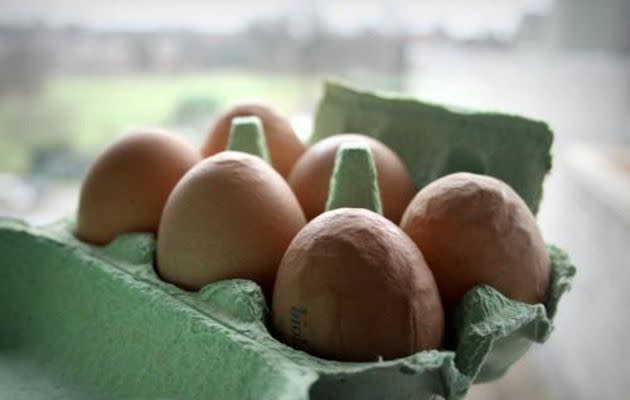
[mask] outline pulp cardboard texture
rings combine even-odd
[[[315,119],[315,125],[311,143],[332,135],[342,133],[361,133],[377,138],[396,152],[406,164],[418,189],[439,177],[453,172],[464,171],[493,176],[510,184],[535,214],[542,196],[542,183],[551,166],[550,148],[554,137],[545,123],[503,114],[466,112],[426,103],[413,99],[371,92],[359,91],[339,83],[327,82]]]
[[[248,116],[244,117],[237,117],[233,118],[227,145],[227,149],[241,151],[258,156],[268,162],[270,162],[270,158],[265,138],[263,125],[259,117],[255,116]]]
[[[365,143],[344,143],[338,148],[335,158],[335,163],[327,201],[326,210],[346,207],[365,208],[382,215],[382,207],[377,179],[376,169],[370,148]]]
[[[509,300],[490,287],[481,285],[468,291],[449,326],[452,343],[447,350],[422,352],[400,359],[379,362],[351,363],[324,360],[291,348],[274,339],[267,327],[269,312],[259,288],[251,281],[233,280],[210,284],[198,292],[187,292],[160,280],[154,271],[155,240],[152,234],[123,234],[105,247],[90,246],[73,238],[74,222],[66,219],[47,227],[31,227],[18,220],[0,219],[0,391],[4,397],[38,399],[58,398],[281,399],[462,399],[473,382],[495,380],[535,342],[544,343],[553,328],[552,323],[561,296],[568,290],[575,270],[566,255],[556,247],[548,246],[553,268],[547,304],[530,305]],[[546,138],[544,125],[517,118],[485,115],[482,119],[492,132],[496,118],[502,140],[510,144],[512,135],[530,156],[523,169],[531,172],[534,184],[521,177],[520,167],[510,166],[501,175],[514,177],[535,210],[542,180],[549,163],[548,147],[528,145],[522,134],[544,144],[548,141],[535,138],[539,129]],[[452,121],[471,117],[404,99],[401,112],[411,115],[411,103],[426,109],[416,115],[431,118],[433,108],[443,121],[432,126],[446,128],[452,137],[460,124]],[[342,112],[331,105],[331,93],[327,91],[318,113],[315,138],[353,127],[344,123],[326,122],[323,130],[324,113],[332,112],[331,120],[340,121]],[[327,86],[342,93],[382,105],[386,119],[395,120],[398,101],[373,94],[358,94],[340,86]],[[421,152],[413,149],[414,140],[400,136],[388,139],[381,131],[380,138],[394,148],[409,165],[422,166],[422,161],[413,162],[410,157]],[[356,122],[372,112],[353,105],[345,111]],[[485,133],[470,137],[473,148],[484,149],[477,141],[490,140]],[[417,184],[428,175],[411,170]],[[465,139],[458,138],[459,149],[466,149]],[[479,150],[481,160],[492,158]],[[528,166],[538,161],[544,165]]]

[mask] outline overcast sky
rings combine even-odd
[[[514,29],[521,15],[528,11],[544,11],[549,9],[552,0],[417,0],[413,1],[391,0],[261,0],[257,1],[235,0],[228,1],[178,0],[174,1],[158,0],[0,0],[0,23],[19,23],[40,20],[55,24],[65,24],[70,23],[105,29],[130,29],[139,30],[161,28],[185,28],[215,32],[229,32],[241,29],[254,19],[277,17],[283,15],[289,16],[298,28],[313,14],[313,8],[330,27],[336,30],[349,33],[368,27],[384,30],[391,30],[403,26],[410,31],[421,32],[440,26],[459,36],[468,36],[486,32],[509,33]]]

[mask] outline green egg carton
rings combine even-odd
[[[469,290],[449,324],[450,342],[446,350],[422,352],[394,360],[354,363],[323,360],[287,346],[268,333],[269,311],[258,285],[246,280],[230,280],[210,284],[198,292],[188,292],[160,280],[154,272],[155,238],[150,234],[123,234],[103,248],[79,242],[73,235],[74,223],[70,218],[45,227],[32,227],[18,220],[0,219],[0,394],[11,399],[159,398],[178,399],[463,399],[472,383],[498,379],[534,342],[543,343],[549,335],[560,298],[568,290],[575,270],[566,255],[558,247],[548,246],[553,268],[547,304],[529,305],[507,299],[491,287],[481,285]],[[510,116],[462,113],[412,100],[356,91],[343,85],[328,83],[316,120],[314,140],[342,132],[360,132],[376,136],[395,150],[408,165],[418,187],[452,170],[462,168],[497,176],[511,184],[536,211],[544,177],[550,166],[551,134],[544,124]],[[335,200],[341,204],[348,200],[340,197]]]

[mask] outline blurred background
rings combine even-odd
[[[474,387],[470,399],[578,399],[627,398],[630,350],[625,341],[630,324],[626,303],[630,298],[630,43],[630,0],[491,0],[341,1],[327,0],[193,1],[130,0],[125,2],[66,0],[1,0],[0,10],[0,215],[20,217],[40,225],[75,211],[79,184],[91,160],[107,144],[130,129],[145,126],[167,127],[199,144],[217,112],[237,99],[269,100],[289,114],[300,136],[307,138],[324,77],[339,77],[366,88],[400,91],[426,100],[481,110],[503,111],[547,121],[555,133],[553,173],[547,179],[539,221],[546,239],[568,250],[579,271],[573,290],[561,304],[556,330],[547,345],[536,347],[499,382]]]

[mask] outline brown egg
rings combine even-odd
[[[268,295],[273,284],[278,266],[284,252],[293,238],[306,222],[297,200],[286,182],[272,167],[259,157],[235,151],[225,151],[201,161],[184,176],[173,191],[166,204],[159,230],[157,248],[157,266],[160,276],[165,280],[187,289],[197,290],[209,283],[224,279],[239,278],[255,280]]]
[[[334,167],[336,153],[341,144],[351,141],[365,141],[371,149],[378,174],[378,180],[384,216],[398,224],[405,209],[415,193],[413,183],[405,165],[394,152],[377,140],[363,135],[355,134],[343,134],[333,136],[318,142],[308,149],[296,164],[288,178],[289,183],[301,204],[306,216],[309,220],[324,212],[330,184],[330,180]]]
[[[385,218],[367,209],[341,208],[323,214],[311,221],[295,238],[282,259],[276,281],[273,300],[273,320],[277,332],[285,342],[316,355],[331,359],[351,361],[374,361],[380,357],[390,359],[441,346],[444,327],[444,316],[436,285],[420,251],[401,229]]]
[[[157,232],[164,205],[172,189],[178,181],[200,158],[197,151],[183,140],[159,131],[145,131],[125,136],[109,147],[99,156],[91,167],[83,183],[80,195],[76,235],[81,240],[96,244],[105,244],[120,234],[127,232]]]
[[[223,113],[215,123],[206,139],[202,149],[202,156],[207,157],[225,150],[228,142],[232,118],[239,116],[257,116],[262,120],[264,131],[273,166],[283,177],[287,177],[294,164],[305,150],[305,146],[296,135],[288,119],[278,111],[266,105],[258,103],[244,103],[233,106]]]
[[[420,191],[411,202],[403,217],[401,226],[422,251],[436,279],[446,310],[455,307],[468,289],[480,284],[489,284],[509,298],[528,303],[539,303],[545,301],[550,273],[550,260],[534,217],[525,203],[508,185],[494,178],[468,173],[456,173],[436,180]]]

